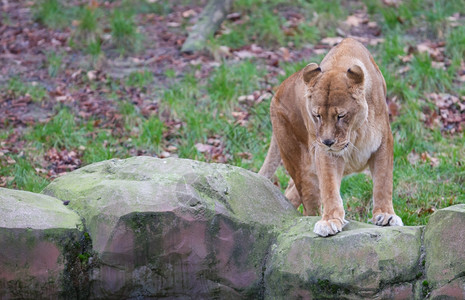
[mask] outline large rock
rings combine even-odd
[[[56,298],[60,297],[85,298],[89,295],[86,286],[86,268],[80,258],[84,257],[86,242],[85,237],[79,229],[82,225],[78,215],[65,207],[61,201],[52,197],[21,191],[11,190],[0,188],[0,299],[9,299]]]
[[[319,217],[310,217],[297,220],[279,236],[273,248],[271,259],[267,263],[265,278],[266,295],[268,299],[327,298],[331,299],[338,298],[371,298],[376,296],[383,299],[387,298],[410,299],[414,297],[413,285],[409,283],[421,273],[421,227],[379,227],[352,221],[340,234],[327,238],[321,238],[311,231]]]
[[[426,255],[426,266],[427,282],[430,288],[436,288],[443,286],[432,294],[435,296],[440,296],[461,295],[460,299],[465,299],[465,285],[464,281],[465,275],[465,204],[462,204],[449,207],[435,212],[430,218],[426,227],[424,240]]]
[[[263,272],[270,244],[276,235],[275,227],[297,216],[295,209],[269,181],[259,175],[239,168],[226,165],[202,163],[190,160],[170,159],[163,160],[146,157],[135,157],[124,160],[112,160],[94,164],[73,172],[57,179],[45,189],[44,193],[69,202],[69,206],[85,219],[100,266],[94,272],[92,277],[91,292],[94,298],[159,297],[194,298],[212,298],[263,297]]]
[[[410,299],[465,299],[465,257],[464,253],[465,205],[454,206],[434,213],[426,227],[381,227],[351,221],[337,236],[322,238],[311,232],[318,217],[302,217],[266,178],[239,168],[179,159],[162,160],[146,157],[136,157],[131,159],[105,161],[88,166],[57,179],[43,191],[47,195],[0,189],[0,298],[138,299],[155,298],[198,299]]]

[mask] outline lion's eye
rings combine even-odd
[[[322,116],[318,114],[314,114],[314,117],[318,119],[322,118],[320,117]]]
[[[341,114],[337,116],[338,121],[339,120],[345,117],[347,115],[345,114]]]

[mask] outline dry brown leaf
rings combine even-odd
[[[436,210],[436,208],[435,207],[425,208],[421,207],[423,208],[418,209],[415,213],[419,216],[421,216],[427,214],[431,214],[435,212]]]
[[[366,22],[367,21],[359,16],[355,15],[351,15],[347,17],[347,18],[344,22],[348,25],[352,27],[357,27]]]
[[[432,65],[433,68],[438,69],[446,70],[445,64],[444,62],[440,62],[432,61],[431,65]]]
[[[212,151],[210,150],[214,147],[213,146],[206,144],[199,143],[195,144],[195,146],[198,151],[204,153],[202,152],[207,152]]]
[[[87,72],[87,76],[90,81],[94,81],[97,77],[97,71],[93,70]]]
[[[246,59],[256,57],[256,54],[250,51],[246,50],[243,50],[239,51],[235,51],[234,54],[237,57],[241,59]]]
[[[167,158],[171,156],[171,153],[166,151],[162,151],[159,156],[161,158]]]
[[[402,74],[406,73],[407,72],[411,69],[409,65],[405,65],[407,66],[402,67],[397,70],[397,74],[401,75]]]
[[[247,160],[251,160],[253,157],[253,155],[249,152],[241,152],[236,154],[238,155],[238,156],[242,158]]]
[[[391,101],[388,105],[389,113],[392,117],[394,117],[398,116],[399,112],[399,106],[396,102]]]
[[[182,17],[187,18],[189,18],[197,15],[196,11],[192,10],[194,9],[190,9],[188,10],[187,10],[183,12],[182,13]]]
[[[176,28],[181,26],[181,23],[177,22],[168,22],[165,24],[169,27]]]
[[[413,150],[412,151],[412,152],[407,155],[407,159],[411,165],[416,165],[420,159],[420,155]]]
[[[435,167],[439,165],[439,159],[430,155],[429,153],[425,152],[423,152],[420,156],[420,157],[423,162],[427,162],[433,167]]]
[[[169,146],[165,149],[169,152],[175,152],[179,149],[178,148],[172,145]]]
[[[389,6],[398,7],[402,2],[402,0],[382,0],[383,4],[387,5],[385,6]]]
[[[341,37],[328,37],[324,38],[319,42],[326,45],[333,46],[341,42],[344,39]]]
[[[279,50],[281,51],[283,60],[287,62],[288,61],[289,61],[291,56],[289,50],[287,48],[283,47],[282,46]]]

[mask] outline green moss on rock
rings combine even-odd
[[[292,294],[297,294],[302,290],[310,290],[316,295],[324,294],[328,297],[341,297],[349,290],[352,296],[358,297],[377,294],[386,284],[394,284],[414,280],[419,270],[420,261],[421,233],[421,227],[391,227],[381,228],[376,226],[353,222],[338,235],[327,238],[318,237],[312,230],[319,217],[303,217],[289,224],[288,229],[279,236],[273,251],[272,259],[268,262],[267,273],[265,277],[268,298],[281,297]],[[281,283],[285,281],[294,283],[283,290]]]
[[[263,295],[263,271],[269,247],[283,222],[298,215],[296,211],[273,184],[261,176],[239,168],[221,164],[207,164],[189,160],[175,159],[162,160],[148,157],[135,157],[124,160],[111,160],[91,165],[58,178],[45,189],[44,193],[69,202],[68,206],[84,218],[100,263],[100,277],[96,279],[93,292],[97,298],[106,295],[122,297],[127,293],[150,297],[176,297],[176,292],[181,289],[199,297],[211,297],[214,293],[230,291],[232,296]],[[145,285],[132,285],[135,274]],[[105,287],[104,283],[112,277],[114,282],[111,287]]]
[[[69,209],[58,199],[44,195],[23,191],[0,188],[0,228],[23,228],[40,229],[63,228],[68,228],[73,229],[82,224],[80,218],[76,213]]]
[[[465,252],[462,250],[465,249],[465,236],[464,232],[465,224],[465,204],[461,204],[437,211],[431,216],[425,230],[425,235],[424,240],[426,256],[426,271],[427,279],[432,287],[437,287],[447,283],[456,278],[461,274],[465,274]]]

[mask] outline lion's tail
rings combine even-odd
[[[281,162],[281,158],[279,148],[276,142],[275,136],[273,134],[271,141],[269,149],[267,155],[263,164],[258,174],[259,174],[266,177],[271,180],[271,179],[275,173]]]

